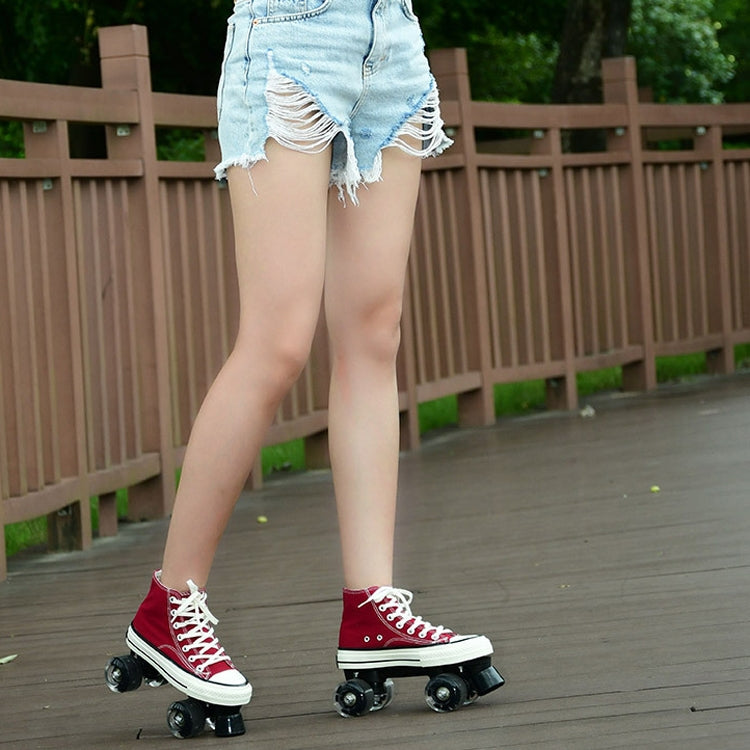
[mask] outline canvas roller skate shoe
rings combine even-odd
[[[167,588],[160,582],[160,571],[155,571],[150,588],[127,632],[126,641],[131,653],[110,660],[105,671],[106,684],[115,692],[127,692],[137,689],[144,679],[151,687],[169,683],[189,697],[185,700],[176,701],[168,708],[167,724],[175,736],[182,738],[198,735],[207,724],[217,736],[226,737],[245,734],[240,708],[251,700],[252,687],[234,665],[215,635],[213,627],[218,621],[206,606],[206,592],[188,580],[189,591],[185,593]]]
[[[357,716],[384,708],[393,699],[393,678],[424,675],[429,678],[424,692],[428,706],[438,712],[453,711],[502,686],[505,680],[491,664],[493,646],[487,637],[479,635],[459,635],[440,625],[435,626],[411,612],[412,592],[391,587],[373,587],[362,590],[343,590],[343,611],[336,665],[345,672],[346,681],[340,684],[334,693],[334,703],[338,712],[345,717]]]

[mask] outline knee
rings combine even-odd
[[[308,360],[312,342],[311,338],[296,331],[290,331],[289,333],[275,337],[268,336],[263,339],[239,336],[234,353],[245,361],[245,372],[251,372],[257,374],[253,379],[271,401],[277,402],[282,399],[300,376]]]
[[[340,320],[329,322],[329,333],[334,356],[349,358],[354,356],[366,359],[373,364],[391,365],[395,363],[401,340],[401,314],[402,310],[401,299],[384,301],[365,309],[352,312],[348,315],[342,315]]]
[[[291,388],[302,372],[308,360],[312,342],[305,337],[291,335],[278,341],[269,350],[269,363],[272,373],[271,377],[273,382],[277,382],[283,395]]]

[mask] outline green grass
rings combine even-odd
[[[304,439],[296,439],[289,442],[264,448],[261,456],[263,477],[267,476],[273,473],[303,470],[306,466],[305,455]]]
[[[542,410],[545,404],[545,383],[541,380],[499,385],[494,388],[495,407],[497,416],[517,415]],[[305,470],[304,439],[297,439],[290,442],[264,448],[262,454],[262,466],[264,477],[275,473]],[[661,383],[686,380],[706,372],[706,354],[656,358],[657,380]],[[433,430],[453,426],[458,423],[457,396],[447,396],[436,400],[420,404],[418,408],[420,430],[423,434]],[[9,556],[29,547],[40,546],[46,544],[47,528],[46,517],[5,526],[6,551]],[[582,398],[597,392],[621,389],[623,372],[617,367],[597,371],[582,373],[577,376],[578,395]],[[740,368],[750,368],[750,344],[735,347],[735,361]],[[118,516],[124,516],[127,508],[127,489],[117,492]],[[91,498],[92,528],[98,529],[98,498]]]
[[[6,554],[9,557],[23,549],[36,546],[45,543],[47,536],[47,517],[41,517],[27,521],[11,524],[5,526],[5,532]]]

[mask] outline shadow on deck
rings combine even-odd
[[[403,456],[396,584],[417,590],[416,612],[460,630],[486,632],[496,644],[496,663],[509,682],[503,689],[456,713],[437,716],[423,705],[423,679],[398,681],[394,703],[382,714],[343,720],[333,711],[331,694],[340,677],[333,662],[339,612],[339,557],[329,473],[317,472],[269,482],[263,491],[243,496],[220,549],[209,588],[222,640],[255,686],[255,698],[244,711],[248,734],[236,739],[196,738],[193,746],[313,750],[364,746],[439,750],[659,748],[747,749],[750,727],[750,375],[666,387],[647,396],[603,396],[592,400],[596,417],[553,414],[504,421],[491,428],[449,432],[428,440],[419,452]],[[92,550],[61,559],[59,555],[12,559],[8,583],[0,586],[0,656],[19,654],[0,668],[0,748],[127,748],[176,747],[164,724],[165,708],[178,694],[169,687],[117,696],[105,689],[102,670],[109,656],[124,652],[122,635],[159,559],[166,521],[126,527],[118,537],[97,542]]]

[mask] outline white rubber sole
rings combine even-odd
[[[245,680],[244,684],[238,685],[207,681],[193,675],[164,656],[150,644],[139,636],[132,626],[127,630],[126,642],[131,651],[139,656],[159,671],[169,683],[188,696],[212,704],[226,706],[242,706],[250,702],[252,695],[252,685]]]
[[[486,636],[458,636],[448,643],[409,648],[375,649],[364,649],[358,650],[338,649],[337,654],[337,665],[339,669],[346,670],[379,669],[393,667],[423,668],[427,669],[450,665],[461,664],[493,653],[493,646]]]

